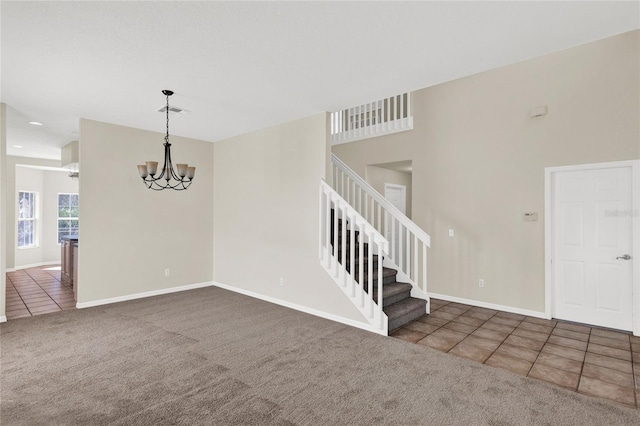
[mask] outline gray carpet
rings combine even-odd
[[[262,425],[369,424],[426,425],[623,425],[640,424],[638,411],[569,391],[420,346],[377,335],[216,288],[208,288],[84,310],[70,311],[11,321],[0,326],[0,425],[222,425],[229,424]]]

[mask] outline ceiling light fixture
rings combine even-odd
[[[43,123],[35,121],[30,121],[29,124],[37,126],[42,126],[43,124]]]
[[[146,164],[137,166],[140,175],[147,188],[159,191],[164,189],[185,190],[191,185],[195,174],[195,167],[187,164],[176,164],[177,174],[173,169],[170,150],[171,145],[169,142],[169,97],[174,93],[170,90],[163,90],[162,92],[166,97],[166,133],[164,147],[165,147],[164,164],[162,168],[162,172],[156,177],[158,162],[151,161],[147,161]]]
[[[13,148],[22,149],[23,147],[24,146],[18,145],[12,145]]]

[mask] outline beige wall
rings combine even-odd
[[[6,259],[6,268],[13,269],[22,265],[30,264],[26,259],[16,259],[16,252],[17,238],[16,234],[17,228],[17,221],[16,214],[17,210],[16,203],[17,191],[19,190],[16,186],[16,175],[17,165],[26,165],[50,167],[60,167],[59,161],[26,157],[6,156],[6,162],[5,189],[7,190],[6,195],[6,220],[7,228],[4,240],[7,246]],[[43,260],[39,254],[33,263],[37,263],[49,260],[47,259]]]
[[[197,166],[195,181],[187,191],[153,191],[144,187],[135,166],[147,160],[159,161],[162,165],[164,134],[82,119],[80,123],[80,227],[78,281],[78,302],[84,303],[168,288],[212,281],[213,261],[213,205],[212,201],[213,183],[213,145],[207,142],[171,136],[173,162],[185,162]],[[163,271],[170,268],[171,275],[166,278]]]
[[[414,92],[414,130],[333,147],[333,152],[359,174],[364,175],[366,165],[412,159],[413,163],[413,220],[433,237],[429,254],[429,290],[436,293],[544,312],[544,167],[635,159],[640,158],[639,109],[639,41],[640,31],[635,31]],[[530,108],[548,104],[549,114],[536,120],[529,117]],[[538,212],[540,219],[536,222],[523,222],[523,212]],[[478,288],[479,278],[485,279],[485,289]],[[456,237],[447,237],[450,227],[456,231]]]
[[[5,307],[6,305],[5,297],[6,293],[6,268],[7,246],[7,225],[6,204],[7,182],[6,131],[6,105],[0,102],[0,318],[4,319],[6,311]]]
[[[220,283],[353,320],[364,321],[360,314],[320,265],[318,258],[318,195],[320,180],[325,177],[328,149],[327,113],[318,115],[234,138],[214,144],[214,254],[214,280]],[[280,286],[280,277],[284,278],[284,286]]]
[[[385,194],[384,188],[386,183],[401,185],[406,186],[406,200],[405,213],[408,218],[412,218],[412,175],[408,173],[396,171],[374,166],[366,166],[365,175],[365,180],[378,192],[383,195]]]

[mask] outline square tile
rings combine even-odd
[[[526,376],[530,369],[533,364],[528,361],[514,358],[504,355],[497,353],[493,353],[487,360],[485,364],[500,368],[509,370],[519,375]]]
[[[468,325],[475,326],[477,327],[483,324],[485,321],[480,319],[464,316],[466,315],[462,315],[452,320],[455,322],[462,323]]]
[[[11,313],[13,314],[6,313],[6,316],[8,320],[10,320],[22,318],[31,317],[31,314],[27,311],[25,311],[21,313]]]
[[[466,333],[461,333],[456,331],[443,328],[440,328],[430,335],[433,336],[443,338],[452,341],[459,342],[468,336]]]
[[[521,359],[528,361],[533,362],[538,358],[539,352],[533,350],[511,345],[504,342],[495,352],[498,353],[509,356],[514,358]]]
[[[452,349],[448,352],[455,355],[466,358],[470,359],[477,362],[482,363],[492,354],[491,350],[484,349],[466,342],[467,341],[463,341],[459,343]]]
[[[581,374],[583,366],[582,362],[569,359],[543,352],[541,352],[537,358],[536,362],[544,365],[577,374]]]
[[[581,341],[553,335],[549,337],[547,342],[553,344],[564,347],[575,349],[582,351],[586,351],[588,343]]]
[[[493,340],[500,342],[504,341],[509,334],[481,327],[480,327],[471,334],[475,336],[488,339]]]
[[[600,380],[608,383],[612,383],[617,385],[634,389],[634,378],[632,374],[620,372],[620,371],[591,364],[585,363],[582,371],[582,375]]]
[[[583,341],[588,342],[590,335],[559,328],[556,327],[552,332],[552,335],[569,338],[575,340]]]
[[[591,364],[604,367],[631,374],[633,371],[632,364],[630,361],[626,361],[615,358],[587,352],[585,359],[585,363]]]
[[[570,348],[558,346],[557,345],[546,343],[541,351],[547,353],[554,355],[570,359],[581,362],[583,362],[585,358],[585,352]]]
[[[488,321],[499,324],[505,325],[514,328],[518,327],[521,323],[523,321],[508,318],[504,318],[497,316],[500,314],[496,314],[496,315],[489,319]]]
[[[465,312],[468,310],[473,308],[473,306],[459,303],[455,302],[451,302],[450,304],[449,302],[449,306],[461,309],[465,311]]]
[[[557,325],[556,323],[556,328],[565,329],[571,331],[579,332],[587,334],[590,334],[591,330],[591,327],[587,326],[570,323],[566,322],[558,321]]]
[[[525,337],[510,335],[504,342],[511,345],[533,350],[540,351],[544,345],[544,342],[539,341],[530,339]]]
[[[536,362],[530,372],[528,376],[564,387],[569,389],[576,390],[578,386],[580,378],[580,374],[573,373],[539,363]]]
[[[620,340],[625,342],[629,342],[630,335],[626,333],[600,329],[598,328],[593,328],[591,332],[591,336],[597,336],[611,339],[615,339]]]
[[[620,359],[627,361],[631,361],[632,359],[630,350],[627,351],[619,349],[592,343],[589,343],[587,350],[589,352]]]
[[[403,340],[414,343],[424,338],[426,334],[421,332],[405,328],[401,328],[392,332],[390,336]]]
[[[558,321],[554,320],[544,319],[531,317],[527,317],[522,321],[526,322],[550,327],[555,327]]]
[[[523,315],[513,313],[505,312],[501,311],[496,313],[496,317],[514,320],[521,321],[525,319],[525,316]]]
[[[531,331],[520,328],[516,328],[512,334],[515,335],[528,338],[533,340],[537,340],[542,342],[546,342],[549,336],[548,334]]]
[[[403,327],[406,329],[416,331],[426,334],[430,334],[439,328],[439,326],[432,325],[417,321],[408,324]],[[75,302],[71,302],[74,306],[75,306]],[[66,303],[69,304],[69,302]]]
[[[435,349],[445,352],[447,352],[456,345],[458,341],[448,339],[431,334],[422,339],[417,342],[417,344],[422,345],[428,346]]]
[[[475,326],[464,324],[457,322],[453,321],[448,323],[443,326],[444,329],[448,329],[463,333],[468,334],[472,333],[477,327]]]
[[[467,309],[463,309],[454,307],[450,304],[439,309],[440,312],[445,312],[453,314],[457,316],[461,315],[462,313],[466,312]]]
[[[589,342],[601,345],[619,349],[626,350],[631,350],[631,344],[629,340],[625,341],[624,340],[607,338],[592,334],[590,338]]]
[[[531,331],[538,332],[546,334],[550,334],[552,332],[553,328],[553,327],[530,323],[524,321],[520,323],[519,328]]]
[[[487,320],[492,317],[493,317],[494,314],[487,312],[478,311],[474,311],[475,308],[464,313],[464,316],[466,316],[483,320]]]
[[[433,314],[429,315],[427,315],[422,317],[417,320],[419,321],[428,324],[434,325],[439,327],[449,322],[449,320],[438,318],[432,316]]]
[[[499,341],[492,340],[475,336],[473,335],[469,335],[462,341],[470,344],[491,351],[495,351],[499,347],[500,343]]]
[[[579,392],[598,397],[609,399],[616,402],[630,406],[635,407],[635,401],[634,390],[585,376],[582,376],[578,390]]]
[[[443,311],[442,310],[443,308],[441,308],[430,314],[430,317],[439,318],[445,320],[450,321],[460,315],[451,313]]]
[[[515,327],[508,326],[500,323],[493,322],[493,318],[483,324],[482,327],[488,329],[504,333],[509,334],[515,330]]]

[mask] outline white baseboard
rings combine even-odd
[[[3,323],[7,321],[7,320],[6,316],[0,316],[0,323]]]
[[[532,317],[546,319],[551,319],[551,317],[544,312],[533,311],[509,306],[496,304],[474,300],[439,294],[429,292],[429,297],[442,300],[490,309],[523,315]]]
[[[216,282],[214,282],[213,285],[221,288],[251,297],[272,303],[295,310],[333,321],[357,328],[372,332],[380,335],[380,331],[366,323],[360,322],[325,312],[301,305],[267,296],[262,294],[239,288]]]
[[[167,294],[184,291],[207,287],[215,285],[213,282],[203,282],[205,283],[200,283],[162,289],[116,297],[86,302],[77,302],[76,307],[80,309],[98,306],[115,303],[150,297]]]
[[[60,264],[60,260],[54,260],[52,261],[35,263],[31,264],[17,266],[13,268],[8,268],[7,267],[6,272],[16,272],[14,271],[25,269],[37,267],[48,265],[58,265]]]

